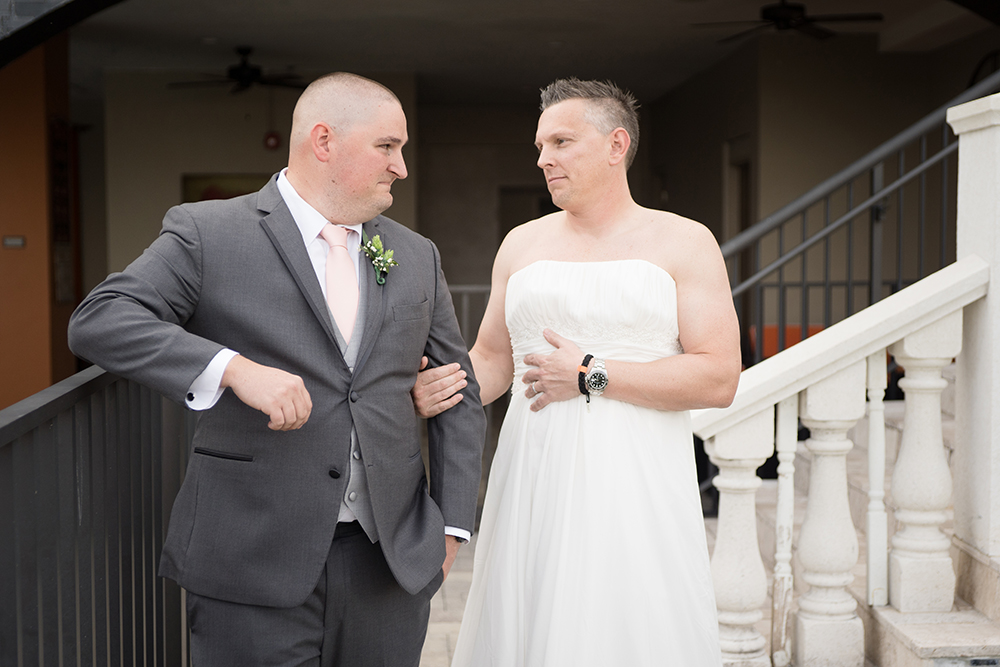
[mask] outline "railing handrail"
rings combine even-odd
[[[764,278],[795,259],[803,253],[846,226],[862,212],[910,182],[958,150],[958,142],[946,146],[916,167],[855,206],[816,233],[810,236],[794,247],[785,252],[775,260],[732,288],[732,295],[736,297],[757,284]]]
[[[85,398],[116,381],[118,376],[108,373],[97,366],[92,366],[40,391],[0,411],[0,447],[7,445],[22,435],[41,425]]]
[[[868,356],[962,308],[985,295],[989,279],[990,265],[977,255],[970,255],[946,267],[791,347],[745,370],[741,375],[736,397],[728,408],[692,411],[692,427],[697,436],[706,439],[755,415],[784,399]]]
[[[880,145],[872,151],[786,205],[721,245],[722,254],[728,258],[748,247],[789,219],[807,209],[823,198],[902,148],[934,127],[945,122],[947,109],[1000,89],[1000,70],[966,90],[899,134]]]

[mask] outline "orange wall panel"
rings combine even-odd
[[[42,47],[34,50],[0,70],[0,201],[3,205],[0,215],[0,237],[24,237],[24,249],[13,249],[0,246],[0,409],[51,385],[52,376],[51,319],[51,285],[49,223],[48,166],[45,55]]]

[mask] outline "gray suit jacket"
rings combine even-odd
[[[174,505],[159,571],[194,593],[239,603],[283,607],[300,605],[316,585],[327,557],[347,479],[352,425],[356,428],[381,547],[395,577],[403,588],[414,593],[430,582],[445,560],[444,525],[473,530],[486,420],[434,244],[382,215],[363,225],[369,237],[378,234],[400,264],[387,274],[384,286],[368,279],[363,301],[365,325],[353,374],[337,345],[332,320],[297,227],[272,179],[260,192],[230,200],[181,205],[168,211],[159,238],[122,273],[113,274],[84,300],[70,322],[70,346],[77,355],[183,402],[187,388],[224,346],[256,362],[301,376],[314,404],[310,419],[299,431],[271,432],[267,417],[226,391],[213,408],[199,414],[192,453],[185,480]],[[419,428],[410,393],[422,354],[435,365],[459,360],[471,379],[458,406],[429,421],[429,488],[421,455]],[[374,271],[363,256],[362,271]]]

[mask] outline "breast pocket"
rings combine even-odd
[[[430,303],[428,299],[423,302],[415,304],[402,304],[393,306],[393,317],[394,321],[399,322],[426,319],[430,317]]]

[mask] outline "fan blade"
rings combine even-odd
[[[167,88],[188,88],[225,85],[232,82],[227,78],[219,78],[217,79],[210,79],[195,81],[191,81],[171,82],[167,84]]]
[[[838,14],[816,15],[809,15],[808,20],[815,22],[870,22],[881,21],[885,18],[879,13],[856,13],[854,14]]]
[[[792,27],[802,33],[817,39],[827,39],[835,34],[831,31],[813,24],[811,20],[807,20],[793,26]]]
[[[757,20],[744,20],[742,21],[731,21],[709,22],[690,24],[690,27],[701,28],[730,27],[739,27],[749,25],[755,25],[765,23],[765,21]]]
[[[767,29],[772,25],[768,22],[761,22],[761,24],[748,30],[743,31],[720,40],[716,43],[727,43],[739,40],[743,38]]]

